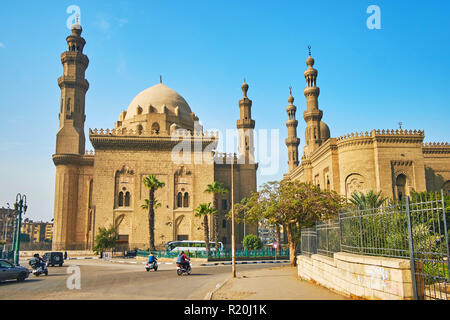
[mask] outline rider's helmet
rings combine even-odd
[[[35,258],[39,258],[39,254],[37,253],[35,254],[34,255]]]

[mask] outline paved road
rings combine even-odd
[[[192,274],[188,276],[178,276],[175,271],[176,265],[159,264],[158,272],[146,272],[143,265],[122,264],[107,262],[99,260],[68,260],[63,267],[49,267],[49,275],[37,277],[31,275],[25,282],[21,283],[10,281],[0,284],[0,299],[48,299],[52,300],[65,299],[87,299],[112,300],[117,299],[144,300],[148,299],[155,300],[160,299],[169,300],[173,299],[178,300],[201,300],[220,283],[229,278],[231,274],[231,266],[209,266],[203,267],[193,264]],[[81,276],[81,289],[75,289],[71,290],[67,288],[67,280],[72,275],[67,273],[69,266],[80,266]],[[270,265],[241,265],[237,266],[237,272],[258,269],[269,268]]]

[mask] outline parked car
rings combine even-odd
[[[48,252],[44,254],[42,258],[46,261],[48,266],[52,266],[59,265],[61,268],[64,262],[63,253],[61,252]]]
[[[12,280],[14,279],[20,282],[24,281],[28,277],[30,272],[29,269],[20,266],[16,266],[9,262],[10,261],[5,260],[1,259],[3,260],[0,260],[0,281]]]

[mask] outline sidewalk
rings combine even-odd
[[[240,272],[237,270],[237,278],[230,278],[210,295],[211,300],[347,300],[349,299],[322,287],[300,279],[297,276],[297,268],[288,266],[279,266],[268,269],[264,269]]]

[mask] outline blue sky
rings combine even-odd
[[[18,191],[27,194],[30,207],[28,216],[33,219],[51,220],[53,213],[53,202],[55,170],[51,157],[55,149],[60,93],[56,79],[63,73],[59,55],[66,49],[65,37],[69,34],[66,9],[71,5],[80,6],[83,35],[87,42],[85,49],[90,61],[86,76],[91,85],[86,98],[87,128],[112,128],[119,115],[139,92],[159,82],[159,75],[163,75],[163,82],[184,96],[207,130],[234,128],[239,115],[238,100],[243,96],[240,87],[245,77],[250,87],[248,95],[253,101],[253,117],[256,121],[256,129],[280,129],[280,167],[276,175],[258,177],[258,184],[281,178],[287,171],[287,152],[284,143],[287,133],[285,125],[287,100],[291,85],[298,109],[300,150],[303,150],[305,125],[301,115],[305,107],[303,72],[309,43],[319,72],[318,85],[321,89],[318,106],[324,111],[323,120],[330,126],[332,137],[373,129],[396,129],[400,120],[404,128],[425,130],[426,141],[449,141],[450,67],[450,34],[450,1],[408,1],[404,0],[290,1],[99,1],[52,1],[3,2],[0,8],[0,116],[3,121],[0,131],[0,207],[13,202]],[[381,10],[381,30],[369,30],[365,24],[369,16],[366,11],[369,5],[378,5]]]

